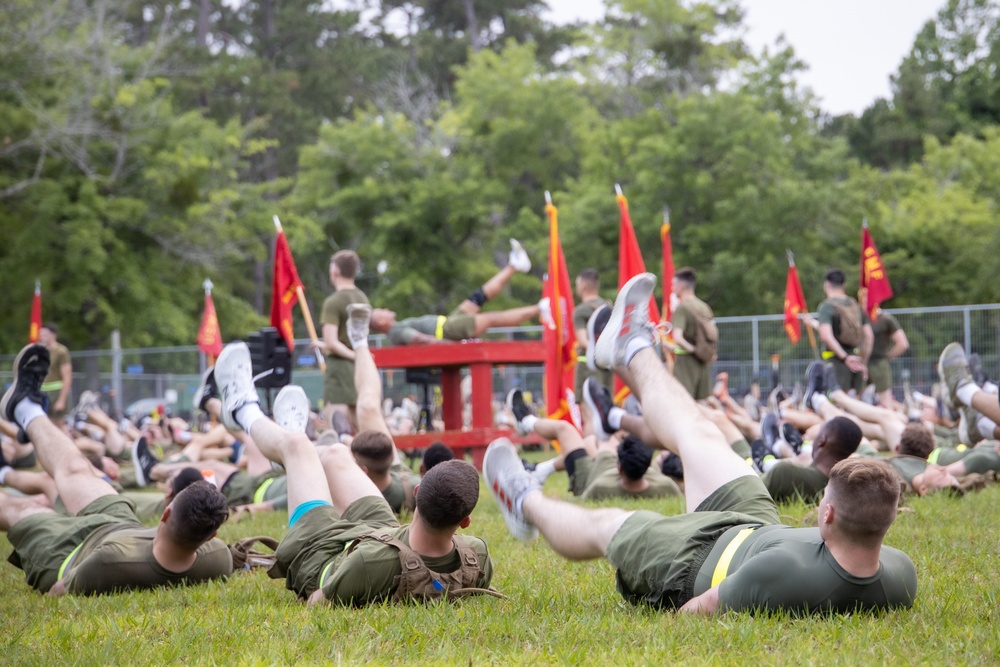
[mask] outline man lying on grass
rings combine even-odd
[[[71,516],[65,516],[25,498],[16,498],[0,492],[0,525],[15,548],[9,562],[24,570],[27,583],[40,592],[93,594],[147,588],[181,582],[192,583],[228,576],[233,570],[229,548],[214,536],[228,515],[225,497],[212,485],[201,480],[181,491],[163,512],[159,526],[152,528],[142,527],[132,502],[122,497],[105,480],[95,476],[91,465],[72,440],[45,415],[44,406],[46,399],[39,389],[49,367],[48,350],[42,345],[28,345],[14,361],[14,382],[0,402],[0,413],[20,427],[34,445],[39,463],[54,479],[57,491]]]
[[[492,563],[484,540],[456,535],[458,528],[467,528],[480,491],[477,471],[465,461],[452,460],[433,467],[415,490],[416,507],[411,525],[401,527],[380,490],[356,462],[351,450],[340,442],[324,448],[321,454],[305,434],[287,431],[263,415],[252,380],[249,350],[243,342],[227,345],[216,362],[215,373],[223,401],[222,420],[230,430],[241,429],[250,434],[263,454],[285,467],[288,483],[289,530],[276,550],[276,564],[268,571],[272,578],[286,578],[286,587],[311,604],[332,601],[343,604],[361,605],[385,599],[431,598],[455,594],[458,589],[487,588],[492,577]],[[372,429],[392,438],[381,414],[382,390],[380,377],[367,345],[370,307],[353,304],[349,310],[349,333],[356,352],[357,415],[361,432]]]
[[[684,388],[670,376],[656,352],[647,307],[656,280],[652,274],[642,274],[627,282],[618,296],[610,322],[598,340],[595,354],[598,365],[616,370],[642,402],[643,413],[658,442],[682,458],[688,514],[666,517],[653,512],[585,508],[547,497],[523,467],[511,443],[503,438],[491,444],[484,460],[484,476],[514,536],[529,540],[540,531],[555,551],[569,559],[590,559],[605,556],[617,569],[617,588],[628,601],[701,613],[731,610],[849,611],[911,606],[917,592],[915,567],[907,555],[881,543],[897,512],[899,481],[885,463],[851,458],[835,465],[818,510],[819,528],[791,528],[779,524],[777,508],[757,474],[729,447],[721,431],[701,413]]]

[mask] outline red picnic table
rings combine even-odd
[[[477,469],[481,470],[486,447],[496,438],[506,437],[517,443],[541,443],[537,436],[521,437],[509,428],[495,428],[492,404],[493,392],[493,370],[496,365],[544,363],[545,353],[543,341],[473,341],[462,343],[451,343],[375,348],[371,350],[377,367],[381,369],[441,369],[442,411],[445,431],[398,436],[394,436],[395,445],[401,450],[422,449],[439,440],[461,456],[464,450],[468,450]],[[472,417],[470,430],[462,430],[461,370],[465,367],[470,369],[472,387],[471,396]]]

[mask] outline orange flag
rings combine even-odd
[[[879,304],[893,296],[893,291],[879,253],[869,232],[867,219],[864,219],[862,229],[861,272],[859,287],[865,291],[866,297],[866,305],[870,319],[875,321]]]
[[[40,283],[36,280],[32,304],[29,332],[29,343],[34,343],[38,342],[40,335],[40,331],[42,324]]]
[[[554,328],[544,327],[543,336],[546,352],[545,374],[546,400],[546,409],[549,418],[565,420],[580,429],[579,410],[574,392],[575,366],[577,359],[575,334],[572,324],[572,314],[574,307],[573,293],[558,231],[558,213],[556,207],[552,205],[550,195],[546,193],[546,211],[549,221],[550,233],[548,270],[543,286],[543,296],[549,299]]]
[[[801,326],[799,318],[799,313],[808,312],[803,292],[795,264],[789,251],[789,265],[786,283],[786,293],[784,303],[784,326],[786,333],[793,344],[797,344],[801,338]]]
[[[276,239],[272,291],[271,318],[271,325],[276,327],[288,345],[289,350],[294,349],[294,338],[291,314],[293,305],[297,299],[297,289],[303,287],[299,276],[283,230],[279,230]]]
[[[214,359],[219,356],[223,348],[219,324],[210,289],[206,287],[203,313],[197,336],[197,345],[200,350]]]

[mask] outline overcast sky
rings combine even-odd
[[[810,68],[800,76],[801,83],[813,89],[824,110],[836,114],[852,112],[858,114],[878,97],[889,97],[889,79],[911,47],[917,33],[927,20],[934,18],[946,0],[741,0],[746,12],[745,23],[748,29],[745,39],[755,53],[774,43],[779,34],[783,33],[798,55]],[[552,9],[550,17],[554,22],[568,22],[576,19],[593,20],[603,16],[603,0],[546,0]]]

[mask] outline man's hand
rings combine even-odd
[[[720,605],[718,595],[718,585],[698,596],[693,598],[681,607],[680,611],[684,612],[708,615],[716,613],[720,610]]]
[[[65,584],[63,580],[59,580],[48,591],[47,595],[54,597],[64,595],[66,592],[65,588]]]
[[[321,605],[325,605],[330,602],[325,598],[322,589],[318,589],[312,593],[307,600],[307,606],[311,607]]]
[[[867,378],[867,367],[861,357],[857,355],[850,354],[845,358],[844,362],[848,369],[854,373],[863,372]]]

